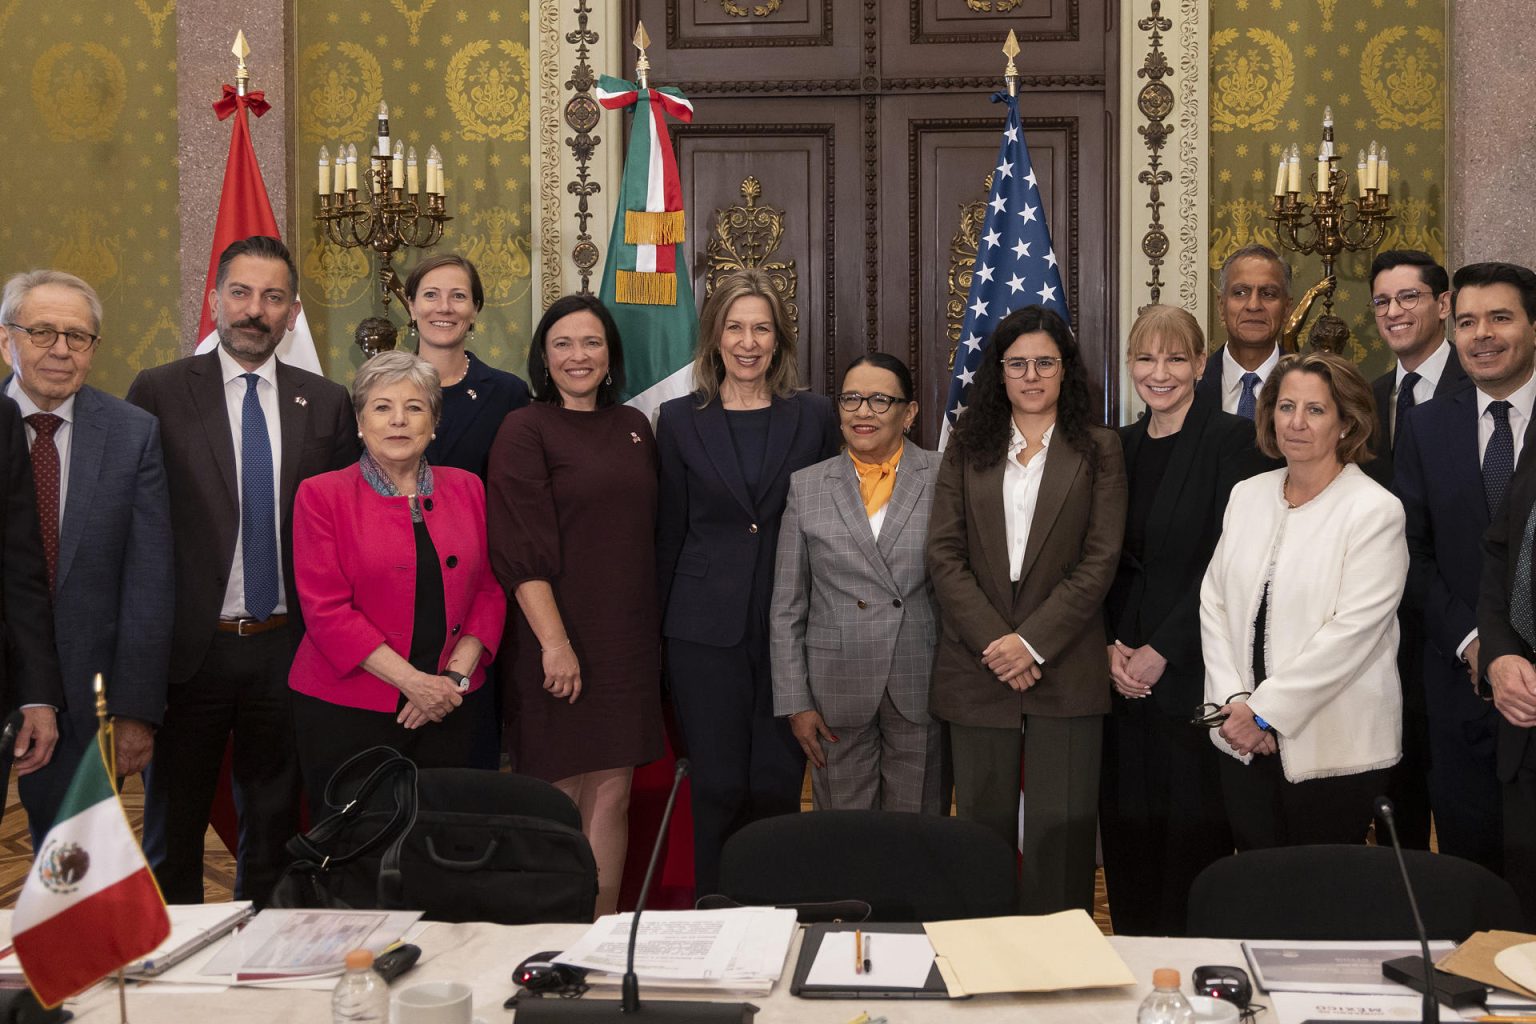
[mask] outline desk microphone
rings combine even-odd
[[[546,1021],[622,1022],[640,1020],[713,1024],[750,1024],[759,1009],[752,1004],[673,1000],[640,1002],[637,976],[634,967],[640,917],[644,909],[667,835],[679,788],[690,769],[688,759],[680,758],[637,903],[633,912],[627,954],[627,968],[622,980],[622,998],[618,1001],[584,998],[575,1000],[550,998],[520,999],[516,1010],[517,1024],[541,1024]]]
[[[1379,796],[1375,802],[1375,814],[1386,823],[1404,884],[1421,948],[1421,962],[1416,964],[1411,956],[1385,962],[1382,967],[1384,976],[1417,989],[1423,993],[1421,1013],[1422,1024],[1439,1024],[1438,1001],[1435,994],[1435,967],[1431,957],[1427,935],[1420,913],[1412,884],[1407,871],[1395,823],[1395,809],[1392,800],[1385,796]]]

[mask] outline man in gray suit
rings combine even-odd
[[[54,622],[63,681],[63,706],[58,709],[58,743],[50,764],[20,779],[19,787],[35,846],[50,828],[76,768],[97,729],[93,676],[102,672],[114,725],[117,772],[124,776],[142,770],[149,761],[164,708],[172,617],[171,539],[168,495],[155,417],[86,384],[101,328],[101,304],[92,287],[77,277],[51,269],[13,275],[0,298],[0,321],[7,327],[3,357],[11,371],[4,393],[18,404],[25,420],[38,501],[42,541],[53,597]]]
[[[778,545],[769,631],[775,715],[791,717],[791,727],[811,763],[813,801],[817,809],[874,809],[941,813],[942,726],[927,710],[938,623],[924,555],[939,456],[902,439],[917,412],[906,367],[888,354],[863,356],[848,369],[838,401],[847,452],[792,474]]]

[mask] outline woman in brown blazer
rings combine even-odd
[[[1092,912],[1102,716],[1110,709],[1110,685],[1103,652],[1102,604],[1116,570],[1123,536],[1127,493],[1121,446],[1114,431],[1093,424],[1091,392],[1079,349],[1066,323],[1050,310],[1034,305],[1009,314],[995,329],[940,468],[926,553],[943,623],[932,685],[931,708],[936,717],[949,723],[958,814],[987,825],[1012,842],[1019,834],[1020,753],[1024,754],[1021,911],[1045,914],[1077,906]]]

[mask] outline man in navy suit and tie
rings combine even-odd
[[[3,357],[12,372],[3,389],[18,405],[24,418],[39,502],[41,537],[53,598],[54,629],[62,672],[63,702],[57,713],[58,742],[51,763],[19,779],[19,790],[35,848],[50,829],[79,762],[97,731],[93,676],[102,672],[114,725],[116,768],[122,776],[141,771],[150,759],[164,707],[173,600],[169,503],[156,419],[148,413],[86,384],[101,330],[101,302],[89,284],[74,276],[51,269],[13,275],[0,298],[0,320],[7,324]]]
[[[165,721],[145,784],[145,850],[163,892],[171,903],[201,903],[203,839],[226,744],[233,740],[232,773],[240,825],[234,897],[264,904],[287,860],[284,845],[297,829],[300,786],[286,678],[302,631],[291,552],[293,502],[300,480],[355,462],[358,452],[351,402],[345,388],[322,377],[277,361],[274,350],[299,313],[297,271],[288,250],[278,238],[255,236],[233,243],[221,254],[209,300],[220,336],[218,349],[140,372],[127,399],[159,417],[170,496],[175,546],[175,605]]]
[[[1223,411],[1254,420],[1258,392],[1280,358],[1279,343],[1291,302],[1291,268],[1274,250],[1258,243],[1239,248],[1224,261],[1219,278],[1221,316],[1228,341],[1209,356],[1196,392],[1219,402]]]
[[[1496,762],[1497,710],[1476,692],[1483,668],[1477,616],[1483,534],[1500,515],[1513,470],[1525,446],[1536,395],[1536,337],[1528,313],[1536,309],[1536,273],[1509,263],[1478,263],[1461,268],[1455,275],[1451,306],[1454,342],[1461,364],[1474,385],[1405,410],[1397,426],[1394,487],[1406,510],[1410,568],[1404,604],[1421,617],[1428,638],[1423,669],[1431,751],[1430,794],[1440,851],[1477,861],[1497,871],[1503,866],[1502,800]]]

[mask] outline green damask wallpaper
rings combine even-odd
[[[94,361],[90,383],[121,396],[139,370],[179,356],[176,73],[175,0],[71,0],[0,0],[0,138],[6,139],[6,167],[0,179],[0,276],[44,266],[75,273],[96,287],[104,303],[103,340]]]
[[[1231,251],[1256,240],[1278,248],[1274,224],[1268,220],[1277,161],[1293,141],[1301,145],[1303,178],[1312,181],[1325,106],[1334,109],[1336,148],[1352,177],[1359,152],[1374,140],[1388,148],[1391,158],[1391,197],[1396,217],[1389,224],[1380,248],[1419,248],[1444,259],[1445,61],[1446,0],[1223,0],[1212,5],[1210,18],[1211,258],[1212,275]],[[1354,339],[1349,353],[1370,376],[1391,366],[1391,355],[1374,332],[1365,277],[1373,252],[1341,257],[1335,312],[1349,323]],[[1290,254],[1299,294],[1322,277],[1319,259]],[[1215,303],[1208,327],[1213,346],[1224,337]]]
[[[477,264],[487,298],[469,347],[490,364],[523,373],[533,323],[530,104],[529,0],[353,0],[344,4],[297,3],[296,117],[302,299],[323,360],[332,378],[348,382],[363,358],[352,337],[358,321],[383,310],[371,253],[324,242],[315,221],[316,161],[321,144],[335,152],[337,140],[356,143],[362,156],[372,139],[379,100],[388,102],[392,137],[416,149],[424,171],[428,147],[436,145],[443,156],[449,221],[441,241],[430,252],[458,251]],[[392,299],[388,314],[401,332],[400,346],[415,349],[415,338],[404,328],[409,315]],[[403,280],[424,249],[397,252],[396,267]]]

